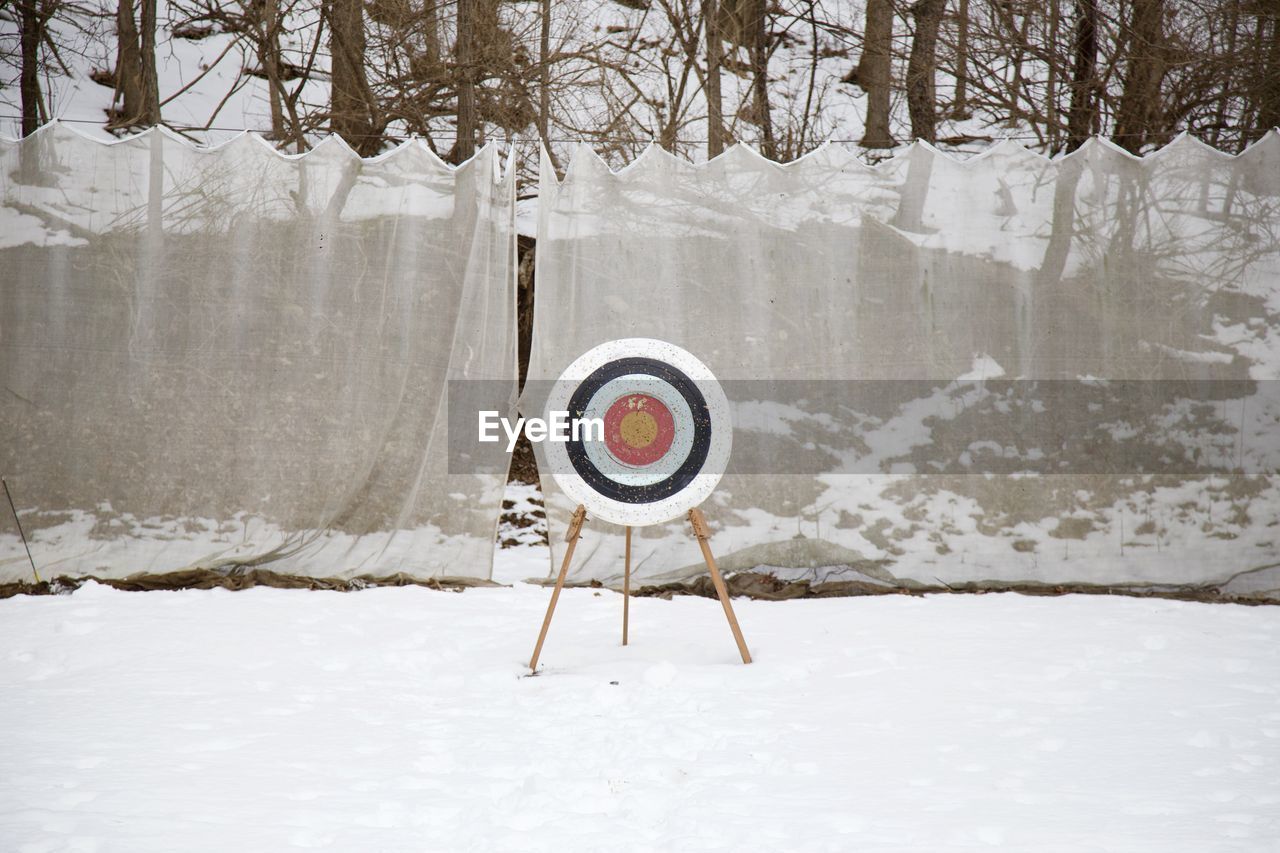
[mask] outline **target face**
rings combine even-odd
[[[709,369],[687,351],[662,341],[641,338],[616,340],[594,348],[575,360],[556,382],[548,400],[547,412],[565,411],[572,421],[600,420],[604,427],[603,437],[585,430],[567,442],[550,442],[545,445],[548,464],[560,488],[597,518],[622,525],[641,526],[661,523],[679,516],[708,498],[726,468],[731,446],[731,428],[726,397]]]

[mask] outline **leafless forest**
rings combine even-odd
[[[259,129],[286,151],[304,151],[329,132],[340,134],[360,154],[373,155],[409,135],[423,137],[442,157],[458,163],[488,139],[541,139],[561,161],[572,143],[583,140],[613,158],[627,159],[651,141],[698,160],[741,140],[780,162],[798,157],[830,138],[881,150],[917,138],[953,147],[1009,136],[1048,154],[1070,150],[1097,133],[1134,153],[1150,151],[1184,130],[1225,151],[1238,151],[1280,121],[1280,0],[651,0],[104,0],[9,0],[1,12],[0,57],[5,106],[27,134],[58,113],[52,95],[61,79],[83,72],[110,97],[101,123],[116,134],[161,122],[188,135],[227,122],[215,97],[208,124],[174,119],[166,110],[213,70],[237,64],[222,104],[250,84],[262,108]],[[205,45],[199,64],[176,79],[157,70],[177,43]]]

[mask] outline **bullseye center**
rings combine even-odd
[[[656,439],[658,432],[658,424],[654,417],[646,411],[632,411],[623,416],[620,425],[620,433],[623,440],[628,446],[639,449],[647,447]]]
[[[624,465],[638,467],[652,465],[664,456],[671,447],[675,434],[673,416],[667,406],[657,397],[643,393],[629,393],[616,398],[605,412],[605,448],[613,458]]]

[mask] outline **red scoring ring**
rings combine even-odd
[[[622,464],[634,467],[644,467],[657,461],[665,455],[673,443],[675,431],[673,416],[664,403],[652,396],[640,393],[622,395],[610,405],[604,416],[606,450]]]

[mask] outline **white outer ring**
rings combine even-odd
[[[550,472],[561,490],[573,501],[584,506],[590,516],[615,524],[636,527],[660,524],[679,517],[705,501],[711,494],[726,470],[732,445],[732,425],[727,398],[711,370],[688,351],[669,343],[649,338],[629,338],[610,341],[592,348],[573,361],[557,379],[548,397],[544,417],[555,411],[567,411],[570,399],[580,384],[597,369],[610,362],[626,357],[645,357],[671,365],[695,382],[706,403],[711,422],[711,434],[707,456],[699,473],[681,490],[659,501],[641,504],[624,503],[605,496],[592,489],[574,469],[569,459],[566,443],[549,441],[543,445]]]

